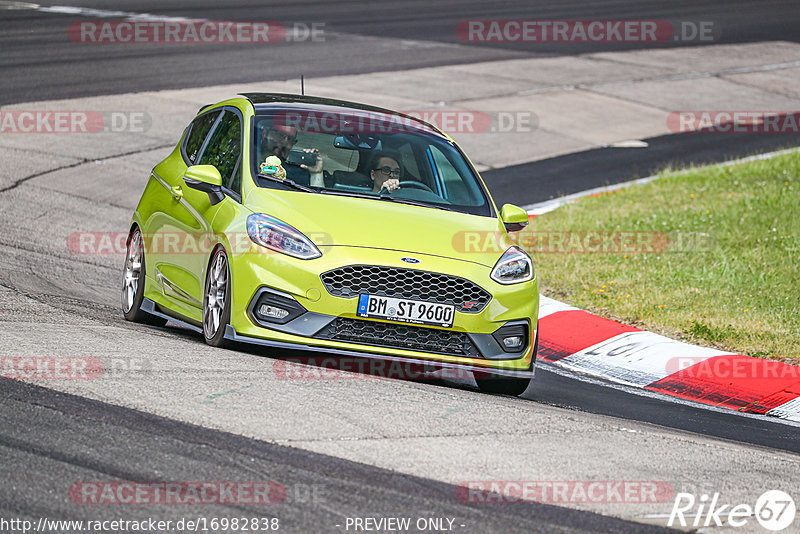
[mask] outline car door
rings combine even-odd
[[[181,277],[178,282],[195,303],[202,303],[205,280],[205,272],[211,251],[210,248],[214,242],[212,224],[215,215],[226,202],[234,202],[227,193],[222,201],[214,204],[207,193],[190,188],[184,184],[182,187],[185,206],[191,217],[187,222],[192,225],[192,230],[198,234],[198,253],[191,252],[178,255],[179,271]],[[213,165],[220,172],[223,186],[228,190],[235,173],[240,172],[242,153],[242,122],[239,111],[234,108],[226,108],[215,125],[197,160],[197,165]]]
[[[184,247],[181,242],[185,242],[193,226],[191,215],[182,199],[185,184],[182,180],[188,166],[195,164],[213,129],[222,114],[222,110],[216,109],[199,114],[187,127],[178,150],[174,152],[155,167],[150,178],[153,185],[151,212],[144,221],[144,228],[148,278],[152,279],[170,307],[187,317],[198,320],[201,303],[192,298],[180,285],[178,281],[186,277],[181,276],[178,257]]]
[[[165,216],[154,238],[159,243],[156,278],[161,285],[164,296],[168,298],[175,310],[190,318],[198,321],[202,319],[202,300],[204,288],[204,273],[214,240],[211,223],[216,213],[224,203],[230,200],[229,196],[214,205],[208,194],[188,187],[183,180],[187,166],[209,164],[220,170],[223,185],[229,184],[236,171],[240,172],[242,137],[241,119],[237,109],[225,108],[222,112],[216,111],[213,117],[201,115],[193,122],[182,151],[183,165],[166,173],[164,178],[171,194],[170,209],[165,211]]]

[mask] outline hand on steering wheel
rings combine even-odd
[[[423,183],[418,181],[412,180],[404,180],[399,182],[399,187],[407,187],[420,189],[432,193],[434,193],[430,187]]]
[[[380,193],[383,193],[385,190],[388,194],[398,189],[401,185],[400,180],[395,178],[391,178],[384,181],[380,190]]]

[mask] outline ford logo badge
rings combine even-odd
[[[420,260],[410,257],[405,257],[401,258],[401,261],[411,264],[415,264],[420,263]]]

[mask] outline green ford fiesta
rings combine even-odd
[[[538,283],[531,258],[513,242],[513,233],[528,224],[526,211],[508,204],[498,210],[477,171],[450,137],[423,121],[388,110],[355,103],[297,95],[251,93],[202,108],[184,132],[173,152],[154,167],[132,218],[123,275],[122,306],[127,320],[162,325],[170,320],[201,332],[208,343],[217,347],[239,342],[339,355],[417,363],[434,368],[455,368],[471,370],[479,387],[486,392],[522,394],[533,376],[538,338]]]

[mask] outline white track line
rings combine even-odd
[[[0,10],[33,10],[46,13],[83,16],[93,18],[111,18],[129,21],[156,21],[179,22],[196,22],[205,21],[205,19],[200,19],[159,15],[155,15],[147,13],[139,13],[114,10],[108,10],[69,6],[43,6],[35,3],[21,2],[0,2]]]

